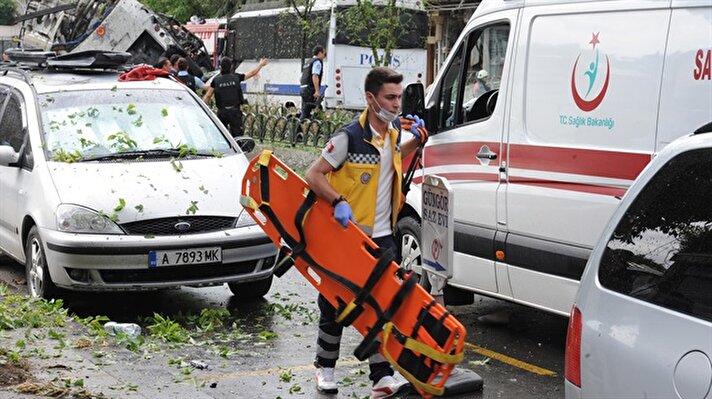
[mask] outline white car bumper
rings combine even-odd
[[[135,235],[103,235],[66,233],[48,229],[40,229],[51,278],[57,286],[74,290],[108,291],[113,290],[146,290],[176,287],[186,285],[196,286],[220,284],[227,282],[243,282],[267,278],[271,275],[277,251],[276,247],[258,226],[251,226],[222,231],[178,236],[158,236],[151,238]],[[196,248],[220,247],[222,252],[222,262],[190,265],[149,267],[149,252]]]

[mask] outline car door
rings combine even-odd
[[[23,251],[20,235],[20,229],[22,221],[22,215],[18,208],[20,199],[24,194],[23,182],[28,172],[23,165],[22,161],[16,165],[4,166],[0,164],[0,249],[21,260]],[[17,152],[25,151],[23,144],[27,140],[22,98],[20,94],[7,87],[0,86],[0,145],[9,145]]]
[[[498,216],[497,193],[501,184],[499,168],[504,157],[502,143],[504,120],[506,116],[505,102],[502,98],[507,85],[509,58],[513,43],[509,36],[516,25],[517,9],[492,15],[470,29],[459,42],[436,88],[437,96],[428,111],[428,115],[438,115],[430,120],[431,130],[435,131],[426,147],[424,161],[426,174],[434,174],[447,178],[453,187],[455,199],[455,217],[454,260],[452,284],[489,292],[499,292],[498,277],[495,272],[495,258],[494,241],[499,225],[504,224],[503,213]]]

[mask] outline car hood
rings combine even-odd
[[[80,205],[108,215],[117,215],[119,223],[156,218],[190,215],[237,216],[242,208],[239,202],[242,178],[248,161],[241,153],[220,158],[198,158],[175,160],[148,160],[132,162],[94,162],[74,163],[48,162],[49,170],[62,203]]]

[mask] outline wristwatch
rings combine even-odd
[[[343,201],[347,201],[346,200],[343,196],[344,195],[339,195],[336,199],[332,201],[331,205],[335,208],[337,204]]]

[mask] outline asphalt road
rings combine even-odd
[[[105,315],[116,321],[137,321],[145,327],[145,318],[157,313],[179,319],[189,314],[198,314],[204,308],[227,309],[236,326],[247,334],[259,335],[261,331],[270,331],[277,336],[266,341],[242,340],[227,343],[233,354],[226,359],[212,355],[200,347],[178,349],[184,358],[196,358],[212,365],[209,370],[198,370],[193,375],[216,387],[203,389],[204,396],[192,394],[188,398],[277,398],[329,398],[334,396],[318,394],[314,388],[312,365],[316,332],[316,292],[297,271],[291,270],[280,279],[275,279],[271,290],[261,301],[241,302],[235,299],[227,287],[191,288],[144,293],[84,294],[71,293],[64,296],[65,307],[80,316]],[[563,386],[564,352],[567,319],[502,301],[477,296],[474,305],[450,307],[451,311],[468,330],[465,359],[459,367],[477,372],[484,380],[482,391],[449,397],[460,398],[560,398],[564,397]],[[368,365],[354,358],[352,353],[362,337],[353,329],[347,329],[342,344],[342,360],[337,367],[336,377],[340,384],[339,397],[364,398],[371,392],[367,375]],[[5,257],[0,257],[0,279],[16,289],[25,290],[23,267]],[[404,394],[403,398],[416,398],[415,394]],[[177,356],[169,353],[164,357]]]

